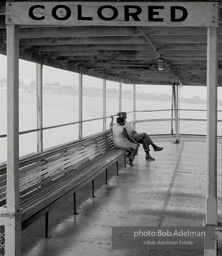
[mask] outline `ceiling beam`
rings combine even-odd
[[[96,38],[42,38],[37,40],[33,39],[21,39],[20,41],[22,45],[27,46],[31,46],[52,45],[80,45],[97,44],[101,45],[112,44],[146,44],[146,43],[142,37],[109,37],[111,38],[103,37],[105,38],[98,37],[100,38],[94,37]]]
[[[126,50],[132,51],[139,50],[146,50],[150,48],[146,45],[139,44],[139,45],[136,44],[132,45],[128,43],[129,44],[115,45],[117,44],[101,45],[94,45],[90,44],[86,45],[62,45],[40,46],[34,46],[33,45],[32,50],[37,51],[97,51],[101,50],[106,51],[121,50],[125,51]]]
[[[127,44],[117,45],[119,44],[102,45],[92,45],[88,44],[90,45],[61,45],[39,46],[33,46],[32,49],[34,51],[87,51],[101,51],[99,50],[110,51],[116,50],[121,51],[137,51],[150,50],[153,48],[149,45],[143,44],[135,45]],[[207,47],[206,43],[194,44],[181,44],[183,43],[175,44],[161,44],[159,43],[155,46],[157,46],[159,52],[164,51],[169,51],[180,50],[181,52],[184,50],[196,51],[199,50],[206,51]],[[221,42],[218,46],[219,50],[222,50],[222,44]]]
[[[113,36],[117,37],[132,36],[130,37],[138,36],[140,35],[137,29],[129,27],[130,28],[124,27],[110,27],[107,29],[102,28],[104,27],[96,26],[88,26],[86,27],[41,27],[25,28],[21,28],[19,33],[19,37],[22,39],[53,38],[58,38],[62,37],[65,38],[69,37],[70,38],[75,37],[73,38],[80,37],[108,37],[108,38]],[[0,38],[2,38],[6,37],[6,31],[4,30],[0,30]]]
[[[100,58],[100,59],[108,57],[117,56],[115,55],[122,56],[126,56],[130,57],[139,56],[149,57],[151,56],[156,57],[156,54],[151,51],[145,50],[141,50],[139,51],[48,51],[47,54],[53,56],[62,56],[60,57],[67,56],[67,57],[74,56],[96,56]],[[160,51],[161,56],[162,56],[166,58],[176,56],[182,57],[187,56],[194,56],[192,57],[199,56],[206,57],[206,51],[190,51],[186,50],[182,51],[178,50],[172,51],[163,50],[165,51]],[[219,56],[222,56],[221,52]]]
[[[88,44],[103,45],[118,44],[116,45],[125,44],[123,45],[129,44],[133,45],[134,44],[143,44],[141,45],[147,44],[147,43],[143,37],[109,37],[111,38],[105,37],[93,37],[91,38],[41,38],[37,40],[33,39],[21,39],[20,41],[22,45],[27,46],[61,45],[88,45]],[[164,36],[159,37],[155,36],[151,38],[150,39],[154,45],[156,45],[157,49],[158,49],[160,42],[165,42],[167,44],[187,44],[207,43],[207,37],[205,36],[190,36],[186,35],[186,36]],[[222,43],[222,35],[220,36],[219,37],[219,43]]]

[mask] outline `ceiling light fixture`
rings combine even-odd
[[[158,57],[157,60],[157,68],[159,71],[163,71],[164,69],[164,58],[160,57]]]

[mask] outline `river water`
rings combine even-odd
[[[46,127],[78,121],[79,109],[79,101],[77,95],[66,95],[47,92],[44,92],[43,101],[43,125]],[[20,122],[19,126],[21,131],[36,129],[37,125],[37,119],[36,96],[35,92],[30,93],[21,91],[19,108]],[[137,112],[136,119],[140,120],[144,119],[148,120],[153,119],[171,118],[171,101],[158,101],[139,99],[136,103],[136,107],[137,111],[144,110],[156,110],[167,109],[170,111],[146,112]],[[44,149],[58,145],[69,141],[78,139],[79,133],[79,125],[77,124],[65,127],[57,128],[50,130],[45,130],[43,134],[44,142]],[[101,96],[96,97],[84,96],[83,101],[83,120],[103,117],[103,100]],[[171,130],[171,122],[161,121],[156,122],[138,123],[136,129],[140,132],[145,131],[149,134],[170,134]],[[37,132],[20,135],[20,156],[37,151]],[[7,108],[6,91],[0,91],[0,134],[7,134]],[[185,133],[206,134],[206,122],[197,122],[191,125],[189,121],[180,121],[180,129],[181,133]],[[106,111],[107,119],[107,129],[110,122],[110,116],[116,114],[119,110],[119,101],[118,97],[107,97]],[[103,120],[97,120],[99,121],[83,122],[83,137],[103,130]],[[183,111],[180,115],[181,118],[191,118],[206,119],[206,112],[192,111]],[[133,111],[133,100],[128,98],[122,98],[122,111],[128,112]],[[0,138],[0,162],[6,160],[6,138]],[[180,108],[198,109],[202,109],[206,110],[206,105],[184,103],[180,103]],[[133,114],[128,114],[128,121],[133,121]],[[217,117],[222,119],[221,114]]]

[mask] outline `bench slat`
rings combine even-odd
[[[58,182],[60,187],[63,182],[67,182],[67,180],[74,179],[77,177],[79,177],[83,174],[81,174],[82,170],[89,168],[91,168],[95,165],[96,165],[98,161],[100,161],[103,157],[104,156],[100,156],[100,160],[98,157],[94,163],[90,162],[88,163],[84,163],[84,165],[80,166],[78,169],[71,172],[66,175],[68,176],[63,176],[60,180],[55,182],[54,185],[52,182],[50,187],[43,188],[41,189],[41,193],[42,193],[44,197],[46,193],[52,189],[53,189],[53,185],[57,190]],[[37,198],[41,196],[39,193],[35,195]],[[34,196],[30,199],[33,200],[34,200]]]
[[[117,161],[119,157],[123,156],[125,151],[120,149],[114,149],[112,138],[112,134],[109,130],[83,139],[65,144],[57,148],[52,148],[44,152],[30,155],[26,158],[20,160],[19,166],[20,178],[19,182],[20,186],[21,207],[23,227],[25,227],[40,217],[60,201],[63,196],[77,190],[98,175],[116,161]],[[6,164],[0,166],[0,206],[5,206],[6,200],[6,182],[7,184]]]
[[[100,169],[105,169],[110,163],[111,162],[115,160],[121,155],[119,151],[115,151],[117,152],[111,157],[107,157],[104,161],[97,165],[93,168],[85,169],[85,171],[79,179],[70,180],[66,180],[66,183],[61,186],[57,186],[54,191],[49,194],[45,195],[42,195],[42,198],[38,198],[38,200],[33,202],[29,205],[29,208],[26,204],[26,209],[24,213],[22,215],[22,220],[24,220],[28,218],[36,211],[45,207],[51,203],[56,200],[56,198],[60,197],[65,194],[72,190],[76,186],[80,184],[89,177],[92,176],[99,172]],[[90,176],[89,175],[90,172]]]
[[[64,176],[60,179],[55,181],[53,185],[53,183],[49,184],[51,185],[50,187],[46,187],[41,189],[41,194],[42,192],[43,196],[48,192],[46,191],[50,191],[53,187],[53,186],[57,187],[58,181],[60,184],[60,186],[65,179],[65,183],[67,179],[69,180],[70,178],[76,176],[74,175],[78,176],[82,169],[83,169],[89,166],[89,165],[93,165],[93,163],[91,162],[85,162],[84,164],[79,167],[79,168],[75,170],[71,169],[69,173],[67,173],[67,176]],[[37,195],[36,193],[36,196],[37,198],[41,196],[39,192]],[[34,200],[34,196],[32,196],[31,200]],[[24,202],[20,202],[23,204],[24,204]],[[29,198],[28,199],[29,201]]]

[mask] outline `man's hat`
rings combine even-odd
[[[115,115],[125,118],[127,117],[127,113],[125,112],[119,112]]]

